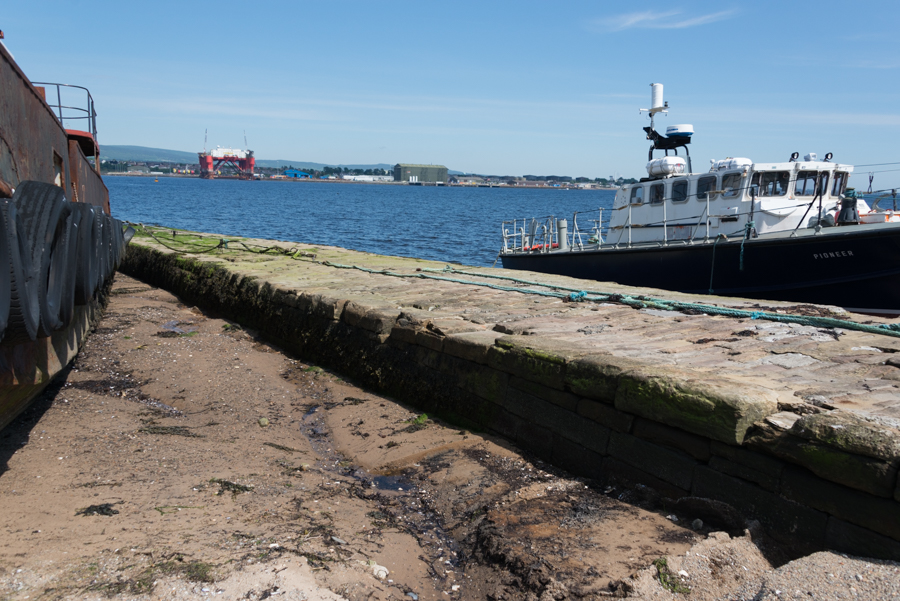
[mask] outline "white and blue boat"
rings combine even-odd
[[[571,229],[567,219],[548,218],[504,221],[500,257],[503,267],[571,276],[585,279],[693,293],[834,305],[856,312],[900,315],[900,211],[869,204],[847,186],[854,166],[831,161],[833,155],[793,154],[787,161],[759,162],[746,158],[729,158],[712,161],[708,172],[694,173],[688,149],[694,129],[687,124],[668,126],[665,137],[654,129],[653,116],[669,109],[662,99],[662,84],[652,84],[651,116],[651,126],[644,128],[651,143],[646,178],[618,188],[611,210],[573,215]],[[579,221],[590,225],[582,230]]]

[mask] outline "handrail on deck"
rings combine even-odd
[[[89,132],[96,143],[97,139],[96,114],[94,102],[90,92],[87,88],[75,85],[47,82],[32,82],[32,86],[45,86],[45,99],[48,105],[53,110],[64,129],[67,129],[66,121],[72,121],[87,120],[87,128],[83,130]],[[83,90],[86,96],[84,106],[72,106],[64,105],[61,98],[62,94],[61,88],[69,88]],[[51,87],[56,87],[56,100],[55,104],[46,92]]]

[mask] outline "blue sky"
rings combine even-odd
[[[6,45],[33,80],[76,83],[90,88],[98,106],[101,144],[130,144],[190,151],[202,150],[205,129],[209,129],[209,145],[242,146],[244,130],[258,158],[341,163],[439,163],[460,171],[518,175],[529,173],[596,177],[610,175],[642,176],[648,145],[641,130],[648,122],[637,110],[649,105],[650,82],[663,82],[671,113],[656,124],[692,123],[696,131],[692,147],[695,170],[704,170],[709,159],[743,155],[757,161],[785,160],[792,152],[833,152],[837,161],[858,164],[900,162],[900,52],[896,40],[900,3],[894,2],[654,2],[424,2],[200,2],[8,1],[0,15]],[[900,185],[899,171],[875,174],[875,189]],[[856,187],[864,187],[866,176],[853,178]],[[860,169],[900,169],[899,165]]]

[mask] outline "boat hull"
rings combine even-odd
[[[703,294],[833,305],[864,312],[900,314],[900,228],[892,224],[873,226],[853,226],[827,229],[816,235],[807,230],[793,237],[787,234],[760,237],[755,239],[686,244],[680,242],[664,246],[649,246],[566,252],[503,254],[501,260],[504,268],[526,270],[629,285]]]
[[[23,219],[21,207],[27,205],[23,191],[34,184],[56,186],[63,194],[66,206],[92,205],[94,211],[86,213],[79,207],[79,215],[94,215],[110,233],[118,223],[110,219],[109,193],[96,167],[85,154],[80,140],[86,132],[67,132],[47,101],[45,88],[33,86],[6,49],[0,43],[0,200],[12,195],[12,189],[19,190],[10,203],[21,202],[17,219]],[[6,327],[0,340],[0,430],[6,426],[34,400],[73,359],[99,318],[107,299],[112,279],[112,244],[106,244],[107,238],[100,236],[85,247],[66,242],[65,250],[53,255],[66,268],[56,273],[80,273],[72,279],[82,283],[82,291],[87,297],[74,302],[75,284],[61,293],[73,301],[71,313],[61,324],[47,326],[52,332],[26,338],[11,335]],[[92,255],[91,264],[100,269],[100,257],[107,273],[96,279],[79,259],[85,255],[78,253],[73,264],[68,261],[73,248]],[[59,224],[69,223],[69,235],[77,235],[74,225],[64,219]],[[48,219],[52,210],[34,212]],[[42,273],[49,288],[49,259],[47,271]],[[27,238],[22,248],[35,248]],[[20,231],[24,236],[29,230],[23,225]],[[89,227],[86,222],[79,222],[79,227]],[[61,278],[52,285],[60,286]],[[41,220],[35,216],[33,223]]]

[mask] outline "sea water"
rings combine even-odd
[[[472,265],[492,265],[502,245],[501,224],[503,220],[553,216],[568,219],[571,233],[573,213],[578,210],[578,228],[588,234],[602,207],[606,223],[615,193],[611,190],[521,189],[501,187],[476,188],[277,181],[202,180],[194,178],[109,176],[104,179],[109,189],[112,213],[117,219],[210,233],[336,246],[372,253],[412,257]]]

